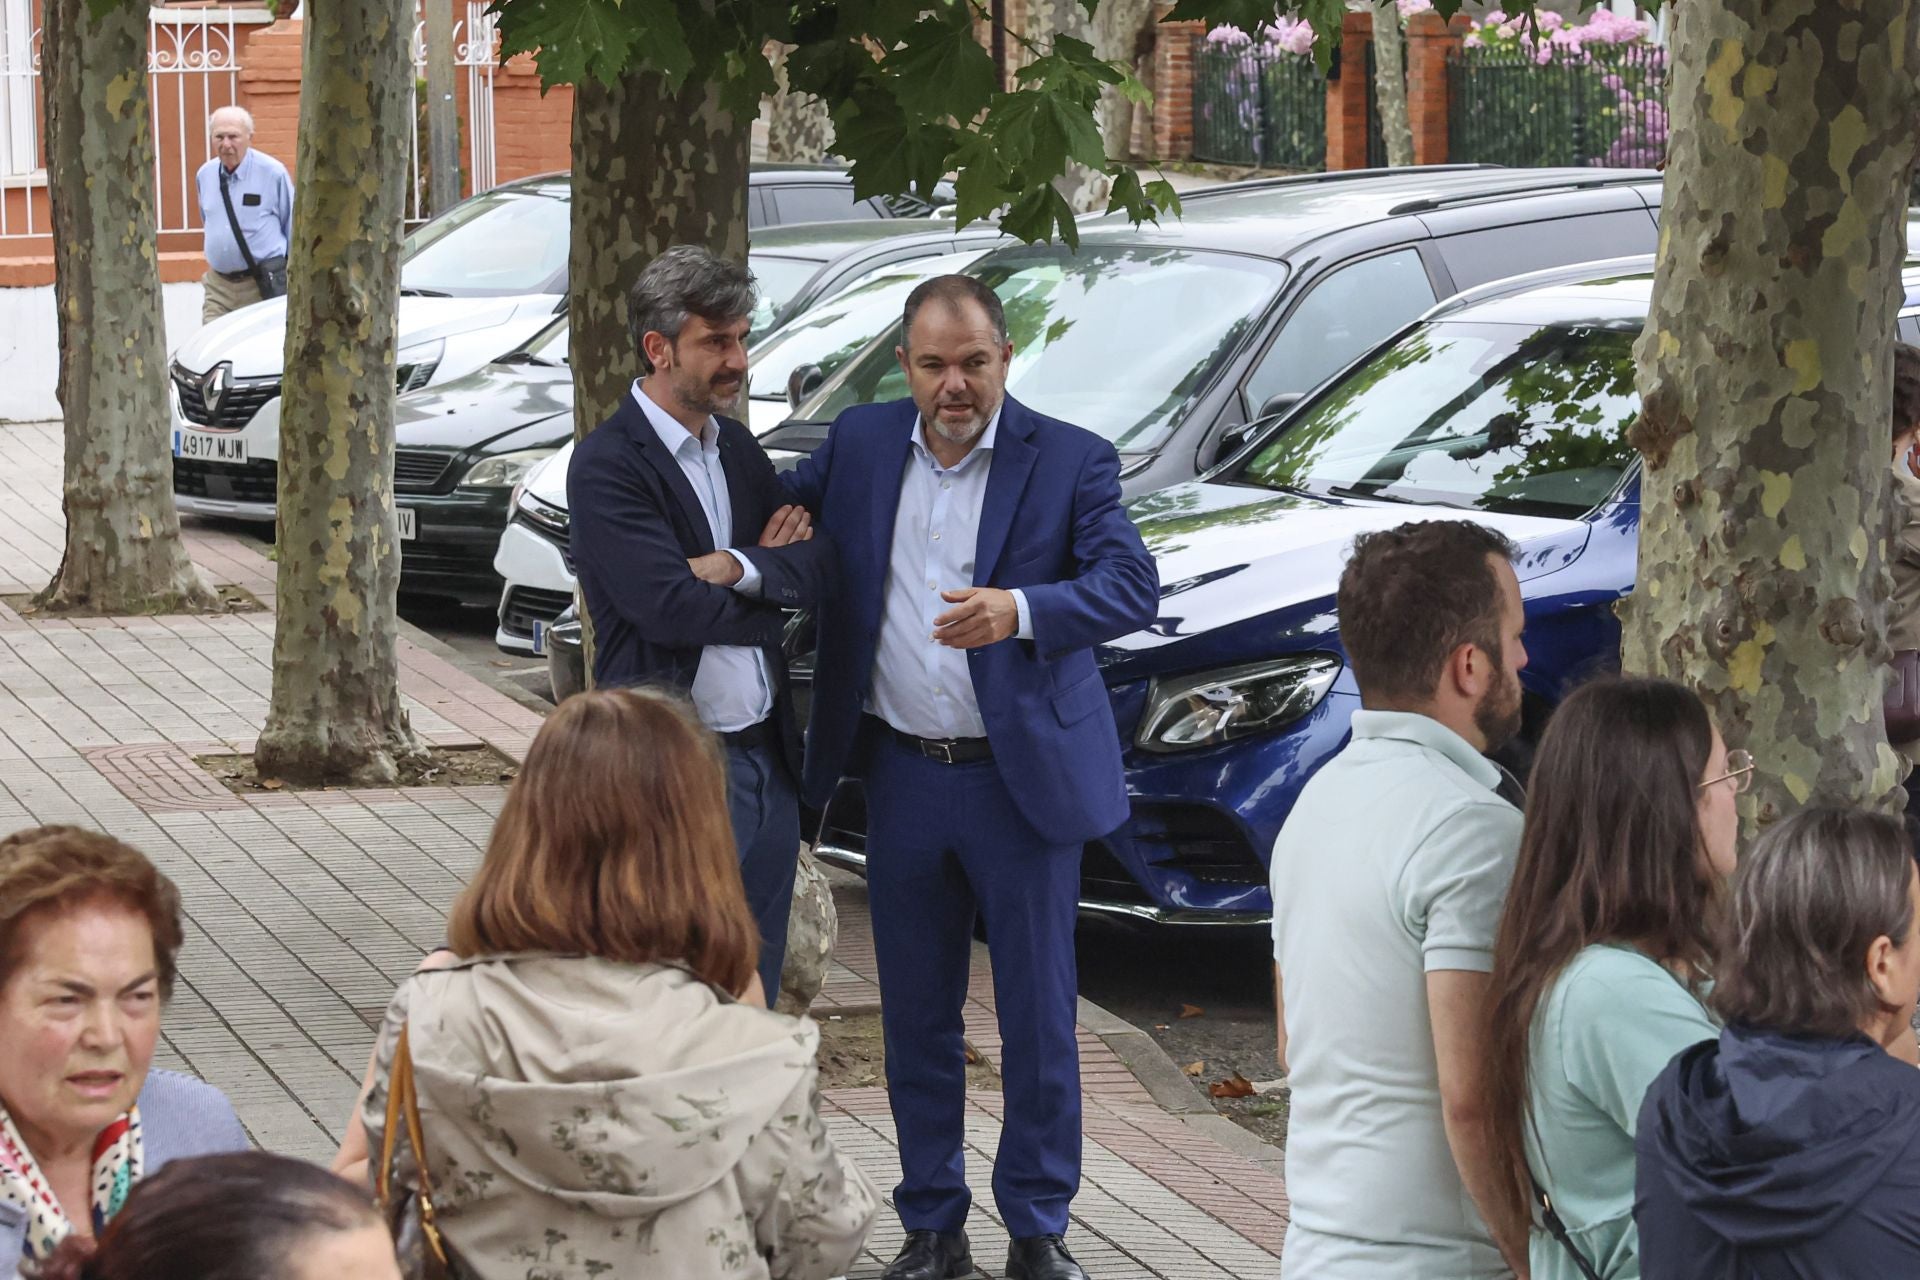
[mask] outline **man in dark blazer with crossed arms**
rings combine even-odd
[[[1121,504],[1117,451],[1102,437],[1029,410],[1004,394],[1011,350],[999,298],[972,277],[944,276],[922,283],[906,301],[900,356],[912,399],[851,409],[839,416],[825,442],[784,481],[839,553],[839,581],[822,610],[803,793],[822,807],[844,773],[864,778],[868,818],[867,870],[882,1001],[888,1081],[904,1173],[894,1199],[908,1236],[887,1280],[941,1280],[971,1272],[963,1150],[964,1086],[963,1012],[975,915],[985,920],[1003,1045],[1004,1121],[992,1186],[1012,1243],[1006,1274],[1014,1280],[1084,1280],[1063,1242],[1081,1161],[1074,935],[1082,845],[1119,827],[1129,815],[1116,727],[1093,647],[1146,626],[1157,614],[1158,573]]]
[[[758,974],[767,1005],[777,998],[800,839],[797,794],[801,749],[781,646],[785,609],[817,603],[832,548],[814,539],[806,511],[785,504],[772,465],[747,427],[725,415],[744,390],[747,365],[744,343],[756,294],[750,272],[694,246],[676,246],[647,265],[629,295],[629,329],[645,372],[612,415],[576,447],[568,472],[572,551],[595,634],[594,680],[600,686],[663,683],[689,692],[702,722],[719,735],[726,751],[729,808],[745,887],[762,938]]]

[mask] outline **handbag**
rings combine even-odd
[[[407,1026],[402,1024],[390,1073],[385,1126],[377,1182],[378,1201],[395,1244],[401,1275],[407,1280],[459,1280],[461,1273],[437,1225],[413,1074]],[[416,1172],[417,1188],[401,1186],[394,1177],[398,1130],[404,1124]]]
[[[1883,704],[1888,743],[1897,746],[1920,739],[1920,649],[1895,651],[1890,664],[1890,676]]]
[[[235,240],[259,289],[263,300],[282,296],[287,292],[286,257],[280,256],[263,260],[256,260],[241,229],[231,198],[228,180],[224,172],[218,176],[223,204]]]
[[[1570,1256],[1581,1276],[1586,1280],[1603,1280],[1598,1271],[1572,1240],[1570,1233],[1558,1215],[1544,1189],[1535,1180],[1533,1187],[1536,1207],[1542,1212],[1544,1224],[1549,1232]]]

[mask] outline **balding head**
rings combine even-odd
[[[238,106],[223,106],[212,113],[209,122],[209,131],[215,153],[225,168],[232,170],[240,164],[249,149],[254,130],[254,119],[247,110]]]

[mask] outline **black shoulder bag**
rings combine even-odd
[[[1598,1271],[1574,1243],[1568,1230],[1558,1215],[1544,1189],[1535,1180],[1533,1187],[1536,1206],[1542,1213],[1544,1224],[1549,1232],[1572,1259],[1579,1273],[1587,1280],[1603,1280]]]
[[[282,296],[287,292],[286,258],[282,256],[259,261],[255,259],[240,225],[231,199],[229,177],[223,167],[218,176],[223,203],[232,233],[264,300]]]

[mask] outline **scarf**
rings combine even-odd
[[[0,1200],[21,1206],[27,1214],[25,1259],[45,1260],[74,1229],[4,1106],[0,1104]],[[122,1208],[133,1186],[144,1173],[144,1153],[141,1122],[137,1105],[102,1129],[93,1144],[90,1215],[92,1233],[97,1238],[111,1218]]]

